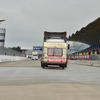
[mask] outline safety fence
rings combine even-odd
[[[69,59],[72,60],[100,60],[100,54],[96,54],[98,55],[85,55],[77,56],[79,55],[75,56],[69,56]]]
[[[16,56],[10,56],[4,55],[0,55],[0,62],[8,62],[13,61],[26,60],[27,58],[26,57]]]
[[[68,63],[76,64],[85,65],[92,66],[96,66],[100,67],[100,61],[98,60],[68,60]]]

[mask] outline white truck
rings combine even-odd
[[[31,59],[34,60],[38,60],[38,52],[36,51],[37,52],[32,52],[32,56]]]
[[[43,67],[48,67],[48,65],[59,65],[60,68],[61,66],[63,70],[66,66],[67,68],[67,51],[66,36],[66,32],[46,32],[45,30],[44,35],[44,40],[42,49],[42,53],[41,66],[41,67],[45,68]]]

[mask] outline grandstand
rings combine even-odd
[[[72,41],[84,43],[90,45],[90,47],[84,49],[84,48],[81,50],[76,51],[78,52],[72,52],[74,53],[70,54],[70,56],[74,56],[74,59],[76,55],[77,57],[80,56],[86,56],[86,59],[88,55],[90,59],[91,58],[95,60],[98,59],[100,59],[99,55],[100,53],[100,17],[98,18],[92,22],[90,23],[85,27],[84,27],[79,31],[77,31],[74,35],[74,33],[66,39],[69,41]],[[99,56],[97,57],[91,57],[95,55],[95,56]]]
[[[72,36],[70,36],[66,39],[69,41],[73,41],[80,42],[91,45],[92,49],[100,49],[100,16],[99,18],[89,24],[85,27],[84,27],[79,31],[78,31],[74,34],[73,32]]]
[[[68,54],[71,54],[79,52],[86,49],[87,48],[91,46],[83,43],[76,42],[72,42],[74,43],[70,44],[70,50],[68,50]]]

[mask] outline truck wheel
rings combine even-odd
[[[66,64],[64,66],[66,69],[67,65],[67,61]]]
[[[67,67],[67,64],[64,66]]]
[[[64,69],[64,66],[62,66],[62,69]]]

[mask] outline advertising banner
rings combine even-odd
[[[41,50],[43,48],[41,47],[33,47],[33,50]]]

